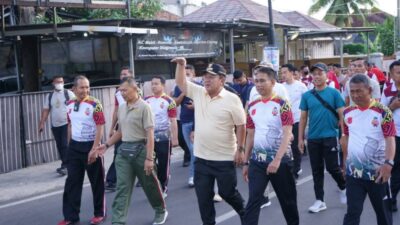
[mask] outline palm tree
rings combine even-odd
[[[329,23],[339,27],[347,27],[351,26],[351,13],[358,15],[365,21],[364,13],[360,9],[366,6],[371,6],[372,8],[376,4],[375,0],[313,0],[313,5],[310,7],[309,12],[310,15],[318,12],[324,8],[329,7],[323,20]]]

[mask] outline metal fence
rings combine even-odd
[[[57,152],[55,142],[53,138],[49,118],[43,132],[39,134],[39,125],[41,112],[48,92],[42,92],[38,93],[31,93],[12,96],[4,96],[0,97],[0,174],[26,167],[54,161],[59,157]],[[99,99],[103,106],[104,113],[106,120],[103,139],[104,141],[110,129],[112,112],[114,107],[114,99],[115,87],[103,87],[101,88],[95,88],[91,90],[91,95]]]

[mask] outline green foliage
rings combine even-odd
[[[57,12],[62,12],[67,14],[71,14],[75,16],[81,18],[77,20],[108,19],[124,19],[128,17],[127,10],[123,9],[86,9],[66,8],[62,8]],[[131,17],[138,19],[150,19],[154,18],[157,13],[162,9],[162,4],[160,0],[131,0]],[[37,13],[37,14],[34,20],[34,24],[47,23],[51,23],[53,19],[46,16],[45,12]],[[63,19],[59,16],[57,16],[57,23],[72,21],[78,19]]]
[[[363,44],[347,44],[343,46],[343,52],[351,55],[365,54],[365,48]]]
[[[376,25],[376,32],[379,33],[379,34],[381,38],[380,43],[381,47],[381,51],[384,55],[389,56],[393,54],[394,52],[394,29],[393,31],[394,25],[394,19],[392,18],[387,18],[383,24]]]
[[[351,14],[353,12],[360,15],[364,21],[365,19],[364,15],[360,7],[369,6],[375,6],[375,0],[314,0],[314,2],[311,6],[309,10],[309,15],[314,14],[324,9],[324,8],[328,8],[327,12],[323,19],[327,22],[336,26],[341,27],[349,27],[352,21]]]
[[[376,36],[374,41],[372,42],[370,38],[368,37],[366,33],[361,33],[361,36],[365,44],[366,43],[368,39],[369,51],[371,53],[380,52],[381,47],[380,34],[381,33],[377,32],[375,34]],[[367,46],[364,45],[365,51],[366,52],[368,52]]]

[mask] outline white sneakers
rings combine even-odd
[[[188,186],[190,187],[194,187],[194,178],[193,177],[189,177],[188,182]]]
[[[340,195],[339,193],[340,197],[340,202],[343,204],[347,204],[347,202],[346,189],[342,190],[339,191]]]
[[[221,202],[223,200],[221,196],[219,194],[215,194],[213,198],[213,201],[216,202]]]
[[[324,202],[320,200],[316,200],[312,206],[310,207],[309,208],[309,212],[313,213],[317,213],[319,212],[327,209],[325,202]]]

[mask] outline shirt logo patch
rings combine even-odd
[[[347,123],[350,124],[352,123],[352,117],[348,117],[347,119]]]
[[[88,108],[86,108],[85,113],[88,117],[90,113],[90,109]]]
[[[272,114],[273,116],[277,116],[278,112],[277,107],[274,107],[272,111]]]
[[[254,109],[251,111],[251,115],[254,116],[256,113],[256,109]]]
[[[379,125],[379,121],[378,121],[377,117],[374,117],[371,123],[374,127],[377,127]]]

